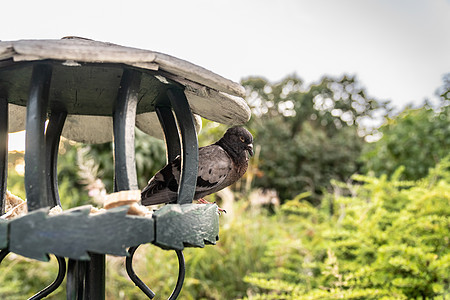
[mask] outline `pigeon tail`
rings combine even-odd
[[[164,189],[155,194],[148,193],[144,190],[141,195],[141,204],[145,206],[161,204],[166,203],[175,202],[177,198],[177,193],[169,190],[170,189]]]

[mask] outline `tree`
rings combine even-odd
[[[408,180],[414,180],[424,177],[428,172],[428,170],[446,156],[450,151],[450,103],[449,99],[450,91],[450,73],[444,77],[444,84],[437,92],[441,99],[440,105],[436,108],[432,108],[426,101],[422,107],[417,109],[407,108],[397,116],[388,120],[379,130],[382,134],[382,138],[375,143],[366,146],[362,157],[365,163],[365,167],[366,171],[372,171],[379,175],[383,173],[390,175],[401,166],[407,167],[404,173],[404,178]]]
[[[345,76],[338,78],[325,77],[317,84],[305,87],[301,79],[296,76],[290,76],[277,83],[273,84],[262,78],[248,78],[242,82],[247,91],[247,100],[252,109],[253,116],[248,126],[255,135],[255,143],[261,147],[259,167],[263,175],[255,180],[255,185],[264,188],[275,188],[282,199],[290,199],[302,192],[309,191],[311,195],[310,200],[317,204],[324,189],[329,188],[330,179],[346,180],[361,168],[357,160],[362,148],[367,121],[374,119],[377,112],[387,107],[387,103],[381,103],[369,98],[355,77]]]

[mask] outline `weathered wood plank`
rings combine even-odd
[[[85,260],[89,259],[88,251],[98,253],[127,256],[126,247],[152,242],[154,238],[153,220],[150,218],[127,215],[128,205],[108,210],[103,213],[89,215],[90,207],[82,207],[67,211],[61,214],[53,216],[48,216],[48,209],[40,209],[19,218],[10,221],[10,251],[31,258],[44,261],[48,260],[47,253],[74,259]]]
[[[74,259],[89,260],[88,251],[97,253],[123,256],[127,256],[126,248],[147,243],[152,243],[164,249],[172,249],[181,250],[187,247],[203,247],[207,244],[215,244],[219,234],[219,222],[218,207],[214,204],[209,205],[191,204],[180,205],[176,204],[163,206],[153,214],[153,218],[136,216],[125,214],[130,206],[123,206],[110,209],[103,213],[89,214],[90,206],[79,207],[53,216],[48,216],[48,208],[39,209],[20,217],[10,220],[0,220],[0,249],[8,247],[10,251],[23,256],[47,262],[49,253]],[[8,225],[10,233],[8,237]]]
[[[241,125],[246,123],[250,119],[251,113],[250,109],[245,101],[241,98],[206,88],[196,90],[187,88],[185,91],[186,96],[193,112],[206,118],[223,124],[232,125]]]
[[[156,225],[156,232],[154,244],[166,249],[171,249],[182,250],[185,246],[194,247],[204,247],[205,243],[214,244],[218,238],[219,228],[219,218],[217,205],[213,204],[203,205],[205,204],[186,204],[182,205],[174,204],[169,204],[154,213]]]
[[[83,62],[120,63],[149,63],[154,62],[156,55],[151,51],[144,50],[107,43],[84,39],[74,38],[76,39],[46,40],[20,40],[12,43],[15,51],[14,59],[17,61],[34,59],[38,58],[43,59],[70,60]]]
[[[66,61],[112,63],[122,63],[147,69],[156,70],[159,65],[162,69],[174,74],[217,90],[233,95],[243,97],[245,96],[245,89],[239,84],[214,73],[211,71],[181,59],[162,53],[134,48],[108,43],[79,38],[71,38],[73,39],[50,40],[25,40],[0,42],[0,59],[14,58],[15,61],[25,61],[49,59],[53,59]]]
[[[245,97],[245,89],[239,84],[214,73],[204,68],[166,54],[156,52],[155,62],[159,64],[161,69],[187,79],[217,90],[233,95],[241,97]]]
[[[172,84],[179,84],[183,85],[193,113],[197,114],[207,119],[232,126],[245,124],[250,118],[250,110],[244,99],[245,91],[241,85],[201,67],[180,59],[161,53],[78,38],[57,40],[24,40],[8,42],[0,42],[0,59],[11,59],[7,65],[0,64],[0,86],[8,92],[8,103],[17,105],[11,108],[10,131],[22,130],[24,126],[23,110],[19,109],[27,104],[32,65],[28,61],[47,61],[53,65],[53,75],[49,98],[49,108],[62,108],[68,112],[68,123],[64,129],[64,134],[73,136],[73,140],[91,143],[100,143],[110,141],[112,136],[108,126],[101,126],[80,130],[74,129],[74,134],[70,134],[70,123],[71,115],[83,115],[109,117],[113,114],[113,100],[117,98],[123,66],[128,65],[141,69],[143,74],[137,110],[137,114],[143,116],[138,119],[140,124],[146,123],[144,132],[160,132],[158,123],[146,122],[147,113],[153,112],[155,104],[161,95],[165,95],[167,88]],[[109,123],[109,120],[99,117],[99,122]]]

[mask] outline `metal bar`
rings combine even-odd
[[[177,156],[181,154],[181,146],[176,121],[173,114],[172,109],[168,106],[156,106],[155,109],[164,133],[166,148],[166,159],[168,163],[174,160]]]
[[[85,297],[84,296],[85,286],[86,276],[85,278],[86,272],[86,262],[84,261],[69,259],[68,262],[67,278],[66,291],[66,298],[69,300],[77,300],[90,299]],[[102,298],[97,298],[100,299]]]
[[[61,206],[58,190],[57,165],[58,154],[60,138],[61,134],[67,114],[67,112],[63,111],[52,111],[50,116],[45,135],[46,145],[46,166],[47,186],[48,206]]]
[[[134,271],[132,266],[134,254],[137,249],[140,246],[135,246],[137,247],[130,247],[128,251],[129,255],[126,259],[126,269],[127,273],[132,281],[134,282],[136,286],[140,288],[148,298],[152,299],[155,297],[155,293],[138,277]]]
[[[8,103],[7,98],[4,94],[0,94],[0,215],[5,214],[6,205],[5,200],[5,196],[7,184],[8,155]]]
[[[181,172],[177,203],[182,204],[192,203],[196,187],[198,168],[198,142],[192,114],[186,97],[183,90],[176,88],[172,88],[167,91],[168,96],[176,117],[179,129],[182,147],[181,152],[182,160],[182,170]]]
[[[58,262],[59,268],[57,277],[54,282],[44,289],[28,299],[29,300],[35,300],[42,299],[48,296],[60,286],[64,279],[66,271],[66,265],[65,258],[63,257],[55,256]]]
[[[125,69],[122,78],[113,116],[114,142],[115,179],[118,191],[125,190],[133,190],[138,189],[135,160],[135,147],[134,143],[135,133],[135,125],[136,111],[138,100],[138,96],[142,74],[134,70]]]
[[[67,278],[66,289],[66,296],[67,300],[74,300],[78,299],[78,292],[77,288],[79,279],[78,276],[78,262],[77,260],[69,259],[68,262]]]
[[[88,300],[101,300],[105,299],[105,255],[93,253],[89,253],[91,260],[87,263],[86,273],[86,277],[85,294],[84,299]]]
[[[44,207],[48,206],[47,197],[47,189],[45,169],[45,152],[46,148],[44,134],[45,123],[47,112],[49,89],[52,71],[51,65],[35,64],[33,69],[30,86],[29,99],[27,105],[26,134],[25,171],[25,187],[28,205],[28,211],[32,211]]]
[[[77,291],[77,296],[79,300],[90,299],[83,296],[86,294],[84,294],[88,289],[86,288],[87,282],[87,262],[78,260],[77,263]],[[102,298],[97,298],[100,299]]]
[[[178,259],[179,265],[179,274],[178,276],[176,285],[174,290],[168,299],[169,300],[176,300],[179,295],[181,291],[184,282],[185,274],[185,262],[182,250],[175,250]]]
[[[136,110],[138,101],[138,96],[142,74],[137,71],[129,69],[124,69],[113,116],[114,147],[115,176],[114,181],[115,191],[130,190],[138,189],[135,161],[135,146],[134,148]],[[86,280],[85,298],[98,300],[105,299],[105,255],[101,254],[90,253],[91,259],[87,269]]]

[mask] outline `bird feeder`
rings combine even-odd
[[[5,215],[5,199],[7,175],[7,133],[26,129],[25,170],[24,176],[28,214],[9,220],[0,219],[0,262],[11,252],[33,259],[48,261],[49,254],[56,255],[60,270],[55,282],[31,298],[40,299],[50,294],[61,284],[67,273],[67,299],[105,299],[105,254],[126,256],[126,269],[131,279],[150,299],[155,295],[135,274],[132,266],[134,253],[140,244],[150,243],[167,250],[175,250],[179,261],[178,280],[170,299],[177,299],[183,284],[185,268],[182,250],[186,247],[204,247],[205,243],[215,244],[218,234],[217,205],[192,204],[197,177],[198,157],[197,131],[200,124],[200,117],[232,126],[247,123],[251,112],[243,99],[245,91],[243,87],[201,67],[165,54],[79,38],[71,37],[58,40],[24,40],[0,43],[0,181],[1,215]],[[149,217],[128,215],[129,206],[119,206],[99,214],[91,214],[88,207],[75,207],[56,215],[49,215],[49,209],[63,203],[58,194],[57,171],[58,146],[61,136],[82,143],[101,143],[114,141],[115,192],[138,190],[135,163],[134,136],[135,126],[147,134],[165,139],[168,161],[180,155],[183,161],[177,203],[164,206]]]

